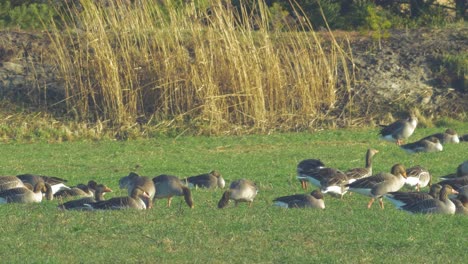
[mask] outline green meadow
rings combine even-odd
[[[1,235],[0,258],[2,263],[250,263],[457,263],[466,260],[468,217],[461,215],[413,215],[397,210],[387,200],[383,211],[376,202],[370,210],[366,208],[368,198],[358,194],[346,195],[341,199],[325,196],[326,210],[285,209],[272,206],[272,199],[278,196],[304,192],[296,178],[296,164],[304,159],[319,158],[328,166],[344,170],[364,166],[365,151],[371,147],[379,150],[373,161],[374,172],[389,171],[393,164],[400,163],[406,166],[422,165],[432,171],[435,183],[440,176],[455,172],[456,167],[467,158],[468,143],[446,145],[443,152],[409,155],[395,145],[378,139],[376,128],[332,130],[304,133],[215,137],[166,137],[125,141],[79,141],[50,144],[45,142],[25,143],[5,143],[1,145],[0,175],[15,175],[23,173],[32,173],[66,178],[71,186],[93,179],[114,189],[106,198],[126,195],[126,191],[118,189],[118,180],[132,171],[147,176],[171,174],[183,177],[204,173],[214,169],[219,170],[228,183],[235,179],[246,178],[254,180],[259,187],[259,194],[250,208],[244,203],[235,208],[232,203],[225,209],[220,210],[216,206],[224,190],[193,189],[192,193],[195,204],[195,209],[188,208],[181,197],[175,197],[170,208],[166,207],[166,200],[158,200],[152,210],[98,211],[90,212],[60,211],[56,207],[61,201],[44,201],[39,204],[4,204],[0,206]],[[413,141],[430,134],[444,131],[445,127],[418,128],[409,141]],[[468,132],[468,123],[455,123],[452,127],[462,134]]]

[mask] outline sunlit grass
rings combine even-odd
[[[260,191],[251,208],[242,203],[237,209],[231,205],[222,210],[216,209],[223,190],[193,190],[195,209],[189,209],[181,198],[175,197],[171,207],[167,209],[165,200],[158,200],[152,210],[140,212],[133,211],[89,212],[62,212],[55,208],[59,201],[52,201],[31,205],[8,204],[0,206],[0,215],[2,238],[0,253],[3,262],[60,262],[75,263],[79,262],[202,263],[342,262],[349,263],[429,263],[446,261],[460,262],[465,259],[467,217],[458,215],[411,215],[397,210],[388,202],[384,211],[375,205],[369,210],[365,207],[369,199],[358,194],[346,195],[343,200],[326,196],[326,210],[288,210],[272,207],[272,199],[278,196],[304,192],[295,177],[296,163],[307,158],[320,158],[327,166],[344,169],[363,165],[366,148],[373,147],[380,151],[374,158],[374,172],[388,171],[393,164],[399,162],[408,167],[419,164],[430,169],[436,181],[440,176],[454,172],[457,165],[466,160],[466,143],[447,145],[444,152],[408,155],[394,144],[378,140],[377,129],[325,130],[314,133],[258,135],[229,137],[189,137],[144,139],[129,141],[79,141],[50,144],[44,142],[3,144],[1,150],[0,175],[15,175],[21,173],[33,173],[63,177],[72,185],[93,179],[106,184],[115,191],[106,197],[125,195],[125,191],[118,189],[118,179],[132,171],[149,176],[155,176],[164,173],[182,177],[207,172],[213,169],[219,170],[228,182],[240,178],[250,178],[258,183]],[[418,139],[431,133],[443,131],[442,127],[418,129],[409,141]],[[458,123],[452,127],[461,133],[468,131],[468,124]]]

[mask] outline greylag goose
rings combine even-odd
[[[422,139],[418,141],[415,142],[402,145],[401,146],[402,149],[411,154],[413,153],[426,152],[438,152],[443,150],[443,147],[439,140],[435,137],[431,137],[428,139]]]
[[[23,187],[19,187],[7,190],[0,192],[0,203],[36,203],[41,202],[43,197],[43,193],[47,192],[51,193],[51,189],[46,189],[44,182],[39,182],[33,187],[33,191],[25,186]],[[30,184],[25,184],[28,185]]]
[[[247,202],[250,208],[252,203],[258,192],[258,189],[256,185],[253,181],[246,179],[238,179],[240,180],[233,181],[230,185],[229,189],[223,193],[222,197],[218,203],[218,208],[222,209],[226,207],[230,200],[234,200],[236,207],[239,202]]]
[[[52,190],[52,194],[54,194],[61,190],[70,189],[70,187],[69,187],[64,184],[68,181],[57,177],[40,175],[30,174],[22,174],[15,176],[18,178],[22,181],[26,183],[26,182],[32,185],[33,186],[39,182],[42,181],[51,186]]]
[[[459,137],[459,141],[461,141],[468,142],[468,134],[465,134]]]
[[[458,189],[463,187],[464,186],[468,185],[468,175],[465,175],[465,176],[453,178],[446,179],[439,182],[437,183],[444,186],[446,184],[452,186],[453,188],[458,190]]]
[[[389,192],[395,192],[401,189],[404,185],[406,177],[406,171],[403,165],[399,164],[395,164],[391,169],[391,173],[386,173],[384,172],[364,178],[354,181],[346,186],[349,187],[349,191],[359,193],[364,195],[372,197],[367,206],[369,208],[371,207],[375,199],[379,199],[379,203],[382,210],[384,207],[382,199],[383,195]]]
[[[175,176],[162,174],[164,175],[155,176],[152,180],[156,189],[155,199],[159,199],[166,198],[168,199],[167,206],[170,207],[171,205],[171,201],[173,196],[184,196],[185,202],[190,208],[194,208],[194,204],[192,198],[191,192],[189,188],[183,184],[181,180]]]
[[[463,162],[457,167],[457,168],[455,173],[453,173],[440,177],[441,180],[445,180],[457,178],[464,177],[462,176],[468,175],[468,160]]]
[[[372,160],[374,155],[378,153],[378,150],[376,150],[371,148],[366,151],[365,162],[365,167],[363,168],[353,168],[346,171],[345,172],[349,182],[350,183],[358,179],[367,177],[372,175]]]
[[[429,171],[423,167],[419,165],[406,169],[407,178],[406,179],[405,185],[411,188],[415,188],[418,192],[420,189],[431,185],[432,177]]]
[[[297,177],[301,183],[302,188],[305,190],[307,189],[308,178],[308,175],[314,174],[319,170],[325,167],[324,163],[317,159],[305,159],[307,160],[302,160],[297,166]]]
[[[384,197],[386,198],[398,208],[399,208],[406,205],[411,204],[427,199],[433,199],[439,197],[439,194],[442,188],[442,186],[438,184],[435,184],[431,185],[430,190],[428,193],[420,192],[403,192],[399,191],[395,192],[391,192],[387,193]]]
[[[59,191],[54,194],[54,198],[59,199],[63,199],[65,198],[77,196],[82,197],[92,197],[94,196],[94,192],[97,185],[97,181],[91,180],[85,185],[86,184],[79,184],[76,186],[72,187],[68,189],[63,189]]]
[[[298,194],[287,196],[278,197],[273,200],[275,206],[287,208],[312,208],[325,209],[324,197],[320,190],[315,190],[309,194]]]
[[[122,177],[119,181],[119,187],[122,189],[127,189],[128,191],[128,195],[132,195],[131,194],[134,188],[138,187],[142,189],[147,193],[148,193],[151,199],[152,200],[153,200],[156,192],[156,189],[152,180],[150,177],[142,176],[139,175],[133,172],[131,172],[128,176]]]
[[[349,183],[349,180],[345,173],[339,170],[328,168],[326,168],[321,170],[323,177],[319,184],[321,189],[321,193],[328,193],[333,196],[342,198],[344,194],[348,191],[348,187],[345,186]]]
[[[98,184],[96,187],[95,194],[94,192],[94,197],[85,197],[80,199],[74,200],[69,201],[59,205],[58,207],[59,209],[68,210],[88,210],[91,208],[85,204],[97,203],[96,202],[104,201],[104,194],[107,192],[113,192],[110,188],[103,184]]]
[[[204,188],[221,188],[221,189],[225,187],[225,181],[221,174],[217,171],[213,170],[211,172],[194,176],[189,177],[182,180],[182,182],[186,183],[191,188],[195,187]]]
[[[130,196],[116,197],[107,200],[99,201],[92,203],[86,203],[84,206],[88,207],[88,209],[93,210],[111,210],[132,209],[136,209],[143,210],[151,208],[151,199],[148,193],[141,188],[137,187],[135,189],[134,187]]]
[[[18,178],[14,176],[0,176],[0,192],[3,191],[15,188],[24,187],[25,187],[23,182]]]
[[[436,137],[442,143],[440,144],[453,143],[458,143],[460,142],[459,137],[455,130],[451,129],[446,129],[445,132],[441,133],[437,133],[426,137],[422,139],[428,139],[431,137]]]
[[[458,214],[468,215],[468,198],[465,196],[459,196],[456,198],[450,200],[455,204],[456,209],[455,213]]]
[[[443,185],[439,195],[439,199],[428,199],[424,200],[411,204],[406,205],[401,207],[400,209],[404,210],[411,213],[416,213],[429,214],[433,213],[448,214],[455,214],[456,210],[456,206],[448,197],[449,194],[458,194],[450,185]]]
[[[410,115],[410,118],[398,120],[388,125],[379,125],[383,127],[378,134],[381,135],[381,139],[397,143],[397,145],[401,145],[404,139],[406,139],[411,136],[414,132],[416,128],[418,123],[418,119],[414,115]]]

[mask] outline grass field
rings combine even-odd
[[[14,175],[22,173],[33,173],[67,178],[71,186],[93,179],[106,184],[115,191],[106,197],[125,195],[125,191],[118,189],[118,179],[133,170],[148,177],[166,173],[183,177],[207,172],[213,169],[219,170],[227,181],[245,177],[256,181],[261,190],[250,209],[245,203],[236,208],[231,205],[222,210],[216,209],[223,190],[193,190],[195,208],[190,210],[179,196],[173,199],[172,207],[166,208],[165,201],[159,200],[152,210],[143,211],[63,212],[56,209],[57,201],[46,201],[40,204],[8,204],[0,206],[1,235],[0,258],[3,263],[251,263],[459,263],[466,259],[468,218],[462,215],[412,215],[396,210],[388,201],[383,211],[375,203],[369,211],[366,207],[369,198],[357,194],[345,195],[343,201],[326,195],[326,209],[322,211],[296,209],[290,210],[272,207],[272,198],[302,192],[295,171],[298,161],[309,158],[319,158],[328,166],[342,169],[363,166],[366,148],[373,147],[380,151],[374,158],[374,172],[389,171],[393,163],[401,163],[408,167],[419,164],[428,168],[436,178],[455,171],[457,165],[467,159],[467,143],[447,145],[442,153],[407,155],[395,145],[378,139],[376,129],[337,130],[295,134],[277,134],[265,136],[161,138],[120,142],[116,141],[84,141],[53,144],[41,143],[10,143],[1,145],[0,175]],[[446,127],[417,129],[410,142],[429,134],[443,131]],[[468,133],[468,123],[452,126],[460,133]]]

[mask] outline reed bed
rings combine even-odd
[[[136,1],[132,4],[122,0],[109,1],[106,6],[91,0],[82,0],[80,6],[69,6],[68,12],[62,12],[63,23],[50,33],[59,70],[65,84],[66,108],[77,120],[107,123],[115,128],[138,124],[156,125],[161,128],[176,127],[181,131],[189,130],[197,134],[235,134],[252,132],[261,133],[273,131],[293,131],[314,128],[328,120],[336,120],[337,116],[350,120],[353,106],[349,90],[352,80],[352,73],[348,72],[351,52],[335,40],[331,32],[316,34],[308,21],[299,21],[296,27],[282,32],[271,29],[269,10],[261,0],[253,5],[237,10],[223,4],[222,0],[204,1],[194,1],[188,5],[176,6],[167,1]],[[346,83],[337,88],[338,74],[344,74]],[[253,8],[258,15],[254,17],[249,14]]]

